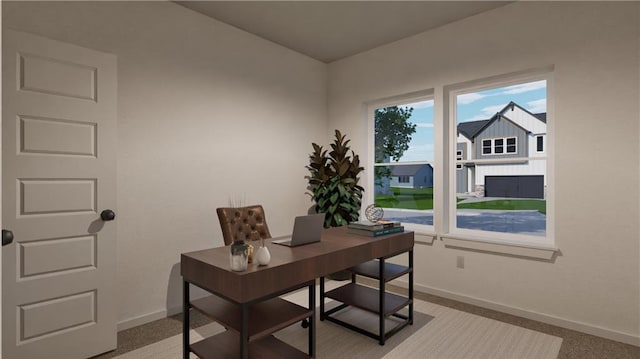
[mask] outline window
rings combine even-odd
[[[494,153],[496,154],[500,154],[504,153],[504,146],[503,148],[504,139],[494,139]]]
[[[517,153],[517,151],[516,138],[514,137],[510,138],[506,138],[506,146],[507,144],[506,152],[509,153]]]
[[[373,191],[365,191],[365,194],[373,192],[373,197],[364,198],[363,204],[372,202],[384,209],[384,219],[399,220],[408,228],[415,226],[429,232],[433,232],[434,154],[434,102],[430,95],[419,96],[400,101],[392,101],[370,105],[369,118],[373,135],[373,171],[368,171],[368,182],[372,184]]]
[[[544,152],[544,136],[540,135],[539,135],[537,136],[536,137],[536,151],[539,152]]]
[[[492,155],[496,154],[498,155],[506,153],[510,154],[517,153],[517,137],[510,137],[506,138],[502,138],[488,139],[482,140],[482,155]],[[505,149],[505,142],[506,144],[506,152]]]
[[[482,143],[482,153],[485,154],[492,154],[492,140],[483,140]]]
[[[414,99],[381,101],[369,106],[369,132],[373,140],[369,144],[372,171],[366,171],[367,182],[374,190],[367,189],[363,203],[374,203],[383,208],[385,218],[401,221],[405,227],[418,233],[436,234],[443,237],[523,245],[552,246],[552,217],[546,201],[553,199],[553,191],[549,187],[547,160],[553,141],[547,142],[547,119],[554,118],[546,115],[549,73],[537,71],[534,77],[529,75],[499,76],[485,80],[476,80],[444,87],[442,99],[424,98],[433,95],[433,90],[419,100]],[[434,118],[433,105],[442,107],[442,117]],[[444,137],[435,142],[434,127]],[[443,188],[434,183],[434,178],[442,178]],[[434,203],[434,194],[443,200]]]
[[[448,199],[448,209],[445,213],[449,216],[447,232],[474,237],[511,240],[516,239],[539,240],[547,236],[547,159],[539,154],[532,157],[527,154],[543,151],[544,141],[542,135],[547,133],[546,113],[547,95],[547,79],[514,82],[507,80],[503,82],[474,83],[467,87],[461,85],[447,92],[450,100],[450,126],[457,129],[457,137],[450,139],[448,145],[455,153],[455,167],[450,166],[446,173],[454,177]],[[462,143],[468,144],[469,151],[464,162],[457,152]],[[532,145],[530,150],[518,151],[518,138],[522,138]],[[469,170],[460,172],[463,163]]]

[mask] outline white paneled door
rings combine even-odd
[[[3,229],[13,231],[13,241],[2,246],[2,357],[6,359],[63,359],[86,358],[116,348],[116,316],[114,292],[116,253],[115,207],[116,203],[116,56],[28,34],[9,30],[3,32],[2,105],[2,217]],[[4,242],[11,240],[4,231]]]

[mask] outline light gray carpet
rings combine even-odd
[[[415,312],[414,325],[407,327],[389,339],[385,346],[378,345],[377,341],[329,322],[318,322],[316,338],[317,342],[317,358],[421,358],[444,359],[481,358],[556,359],[562,343],[561,338],[424,301],[416,300],[414,306]],[[180,334],[115,357],[119,359],[168,359],[180,358],[182,349]],[[307,348],[307,331],[298,325],[293,325],[274,334],[280,339],[305,352]],[[360,325],[376,327],[376,317],[355,309],[350,309],[342,315],[352,320],[358,321]],[[224,330],[219,324],[211,323],[191,331],[191,343]],[[307,301],[306,292],[298,292],[286,298],[303,306]]]

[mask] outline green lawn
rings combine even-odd
[[[495,200],[482,202],[466,203],[458,204],[457,209],[484,209],[507,210],[536,210],[546,215],[546,201],[537,199],[515,199],[513,200]]]
[[[380,207],[389,208],[420,209],[420,210],[433,209],[433,188],[424,188],[420,189],[391,187],[392,195],[375,195],[375,204]]]
[[[387,208],[417,209],[422,210],[433,209],[433,188],[425,188],[419,189],[391,187],[392,195],[375,195],[375,204],[380,207]],[[458,204],[457,209],[483,209],[506,210],[536,210],[543,214],[546,214],[546,201],[535,199],[515,199],[513,200],[496,200],[481,202],[468,203]]]

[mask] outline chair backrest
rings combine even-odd
[[[251,205],[243,207],[231,207],[217,208],[216,210],[220,223],[225,245],[228,245],[237,240],[253,241],[262,239],[271,238],[271,236],[266,221],[263,207],[260,205]]]

